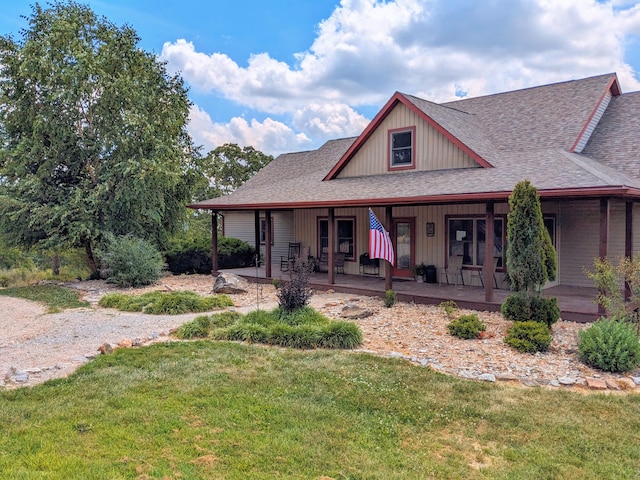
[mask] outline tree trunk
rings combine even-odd
[[[85,252],[86,250],[88,264],[91,271],[91,277],[96,279],[100,278],[96,262],[90,241],[85,242]]]
[[[52,261],[52,268],[53,274],[54,276],[58,276],[60,272],[60,256],[59,251],[55,250],[54,253]]]

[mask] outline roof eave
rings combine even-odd
[[[232,205],[224,204],[207,204],[201,203],[189,205],[188,208],[197,209],[204,209],[217,211],[240,210],[288,210],[316,208],[366,207],[375,206],[386,206],[390,205],[399,206],[431,204],[473,203],[506,200],[510,197],[511,191],[493,191],[495,192],[462,193],[406,197],[396,197],[324,201],[312,202],[297,202],[245,203]],[[545,189],[538,190],[539,197],[546,199],[579,198],[592,198],[613,197],[640,200],[640,189],[621,185],[615,186]]]

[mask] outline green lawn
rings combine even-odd
[[[53,285],[34,285],[36,286],[15,287],[0,289],[0,295],[25,299],[35,301],[42,303],[48,307],[48,313],[56,313],[69,308],[73,308],[86,307],[90,305],[89,302],[81,301],[79,292],[69,288]]]
[[[15,479],[141,479],[154,478],[207,479],[396,479],[455,478],[554,479],[559,478],[610,479],[638,478],[640,470],[640,397],[636,395],[587,395],[566,391],[508,387],[447,377],[403,361],[338,351],[299,351],[203,341],[155,345],[138,349],[119,349],[84,366],[71,377],[34,387],[0,393],[0,477]]]

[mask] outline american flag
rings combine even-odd
[[[370,258],[379,258],[387,260],[392,266],[395,262],[395,258],[393,246],[388,232],[383,227],[371,209],[369,209],[370,224],[369,241],[369,252]]]

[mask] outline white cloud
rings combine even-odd
[[[621,0],[604,3],[593,0],[500,0],[488,2],[441,0],[343,0],[330,17],[319,23],[317,37],[307,51],[296,54],[297,63],[293,66],[274,59],[267,53],[253,54],[244,68],[224,53],[205,54],[197,51],[193,43],[183,40],[165,44],[161,56],[172,70],[179,71],[196,91],[220,96],[244,106],[273,115],[289,116],[298,134],[282,123],[269,119],[259,122],[235,118],[225,125],[216,124],[209,136],[216,139],[229,135],[256,141],[275,148],[289,141],[291,151],[313,137],[314,141],[359,133],[367,121],[353,109],[367,105],[381,105],[397,90],[418,95],[433,101],[451,100],[459,91],[474,96],[610,72],[617,71],[624,91],[640,90],[640,84],[632,67],[623,60],[630,37],[640,36],[640,5]],[[283,136],[277,140],[269,135],[276,132]]]
[[[205,111],[194,105],[190,111],[189,131],[196,145],[202,145],[205,153],[225,143],[236,143],[242,147],[251,146],[267,154],[276,155],[293,150],[302,150],[310,148],[311,140],[303,133],[296,133],[284,123],[267,118],[262,123],[254,119],[248,122],[243,117],[234,117],[227,123],[214,123],[211,118]]]
[[[370,121],[345,104],[337,103],[324,103],[322,104],[314,103],[297,110],[293,115],[293,126],[299,130],[309,133],[312,137],[319,138],[339,138],[349,136],[357,136],[365,129]]]

